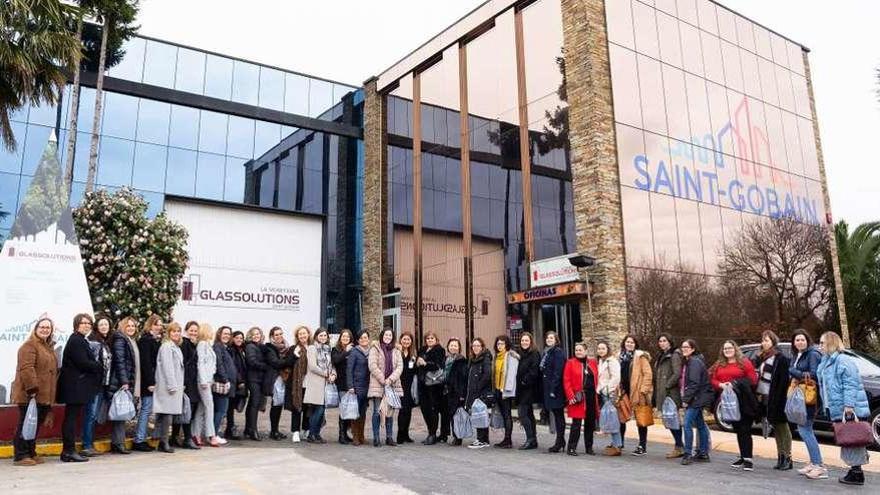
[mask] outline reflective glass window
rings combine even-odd
[[[673,17],[677,16],[676,0],[655,0],[654,4],[657,10],[665,13]]]
[[[743,84],[742,69],[739,55],[740,49],[735,45],[722,40],[721,46],[723,65],[726,84],[730,88],[740,92],[743,92]]]
[[[791,72],[784,68],[776,65],[775,69],[777,86],[779,93],[779,106],[785,110],[791,112],[795,111],[794,95],[791,80]]]
[[[284,73],[277,70],[264,67],[260,67],[259,106],[274,109],[279,111],[284,109],[284,94],[285,88]]]
[[[193,196],[195,192],[195,186],[197,163],[197,153],[194,151],[175,148],[168,148],[168,154],[166,184],[165,189],[166,193],[184,196]]]
[[[803,53],[803,49],[798,45],[792,42],[787,42],[789,68],[797,74],[802,76],[805,75],[805,69]]]
[[[125,54],[120,62],[108,70],[108,76],[137,82],[141,82],[143,75],[146,40],[138,37],[133,37],[126,41],[122,48]]]
[[[148,40],[146,46],[143,83],[169,88],[173,88],[176,69],[177,47],[175,46],[150,40]]]
[[[743,85],[745,93],[756,98],[763,99],[762,95],[760,81],[760,77],[758,69],[758,57],[753,53],[742,50],[740,50],[743,78]]]
[[[152,144],[140,143],[136,143],[134,158],[134,163],[132,177],[132,187],[142,190],[160,192],[164,191],[167,160],[168,147]]]
[[[137,141],[166,145],[164,144],[168,144],[171,108],[170,104],[147,99],[141,99],[138,112],[137,125]]]
[[[674,203],[676,215],[682,270],[687,272],[704,273],[703,255],[698,202],[675,198]]]
[[[648,192],[628,187],[622,187],[621,192],[623,223],[624,227],[625,254],[628,266],[638,266],[649,267],[653,265],[653,238],[651,224],[650,206],[648,196]]]
[[[753,28],[755,34],[756,48],[756,53],[760,56],[770,61],[773,59],[770,38],[770,32],[766,29],[760,26],[755,25]]]
[[[636,54],[629,50],[611,44],[609,48],[611,67],[612,88],[614,97],[614,109],[616,121],[642,128],[642,109],[639,97],[639,86],[638,71],[636,63]]]
[[[223,200],[223,192],[225,180],[224,175],[226,161],[226,157],[222,155],[210,153],[199,153],[197,159],[196,186],[195,196],[202,198],[218,200]]]
[[[716,37],[705,32],[700,32],[701,41],[701,45],[703,53],[704,68],[706,77],[711,80],[720,84],[724,84],[724,68],[722,58],[720,40]]]
[[[258,105],[259,85],[259,77],[260,67],[256,65],[239,61],[233,61],[233,71],[232,100],[238,102],[253,105]]]
[[[21,171],[23,151],[22,143],[26,140],[26,124],[18,122],[11,122],[11,127],[13,134],[16,138],[18,145],[16,148],[11,150],[4,146],[0,146],[0,172],[14,173],[17,174]],[[65,143],[61,141],[60,146],[63,146]]]
[[[737,42],[735,14],[725,8],[721,8],[717,8],[717,16],[719,28],[719,34],[720,38],[736,45]]]
[[[133,140],[135,137],[135,133],[137,121],[135,117],[138,113],[138,98],[116,93],[105,93],[105,106],[103,110],[103,117],[102,134],[105,135]]]
[[[96,183],[103,185],[117,187],[127,186],[131,184],[134,149],[134,142],[128,140],[118,139],[110,137],[103,137],[100,144],[98,162],[97,178]]]
[[[199,134],[199,110],[193,108],[176,105],[172,105],[171,110],[171,114],[169,138],[169,145],[176,147],[190,149],[197,149]]]
[[[233,76],[233,62],[229,59],[213,55],[207,55],[206,61],[204,82],[205,86],[204,91],[204,95],[212,97],[227,100],[231,99],[232,84]]]
[[[756,48],[755,39],[752,22],[740,16],[736,16],[735,23],[736,21],[737,39],[740,47],[755,54]]]
[[[201,151],[223,154],[226,149],[226,137],[228,121],[228,116],[225,114],[201,110],[200,112],[199,139],[198,149]]]
[[[9,229],[13,226],[14,221],[17,210],[18,196],[20,177],[18,174],[9,174],[0,172],[0,211],[8,213],[5,217],[0,218],[0,228]],[[0,244],[2,244],[2,238],[0,238]]]
[[[657,61],[639,54],[637,58],[638,72],[643,115],[644,129],[663,134],[667,134],[666,108],[664,101],[664,88],[661,73],[661,64]]]
[[[20,141],[18,145],[23,147],[23,161],[21,173],[25,175],[33,175],[39,163],[53,129],[49,127],[34,125],[27,125],[27,135],[23,142]]]
[[[39,106],[31,106],[31,107],[28,117],[28,122],[32,124],[37,124],[51,127],[55,126],[58,119],[58,107],[55,105],[44,104]],[[87,125],[91,125],[91,121],[88,121]]]
[[[701,235],[703,254],[707,274],[716,274],[721,253],[724,246],[723,243],[724,239],[720,213],[721,208],[705,203],[699,203]]]
[[[78,132],[75,145],[74,164],[74,181],[86,182],[87,178],[88,165],[89,159],[91,134],[83,132]]]
[[[229,116],[229,122],[226,154],[238,157],[249,158],[253,158],[255,124],[253,120],[241,117],[233,116]]]
[[[684,72],[668,65],[663,65],[662,69],[663,83],[667,111],[668,131],[668,136],[684,141],[689,141],[691,134],[687,110],[688,104],[686,93],[684,77]]]
[[[770,32],[770,38],[771,50],[774,62],[781,67],[786,68],[789,66],[788,57],[787,41],[777,34]]]
[[[635,49],[631,4],[631,0],[616,0],[614,1],[605,2],[605,6],[608,29],[608,37],[609,41],[626,47],[631,49]]]
[[[657,34],[657,26],[655,10],[641,2],[635,1],[632,5],[636,51],[659,60],[659,44]]]
[[[79,102],[78,116],[77,119],[79,132],[91,132],[94,113],[95,99],[95,88],[81,87]],[[100,120],[99,122],[99,130],[100,128]],[[54,119],[52,125],[54,125]]]
[[[758,57],[758,70],[763,100],[769,104],[778,106],[779,102],[779,94],[776,83],[774,66],[771,61]]]
[[[807,177],[812,179],[819,180],[820,174],[819,166],[813,122],[807,119],[798,117],[799,137],[803,152],[803,158],[804,172]]]
[[[180,48],[177,55],[177,62],[175,84],[175,89],[197,94],[201,94],[204,92],[205,80],[206,53],[183,48]]]
[[[256,121],[255,140],[254,148],[255,148],[254,156],[258,159],[278,144],[280,140],[281,125],[260,121]]]
[[[812,118],[812,111],[806,79],[800,75],[792,74],[791,78],[793,87],[795,108],[796,113],[801,116],[807,118]]]
[[[699,27],[704,30],[716,35],[718,34],[718,29],[715,3],[710,0],[697,0],[697,9],[698,13]]]
[[[704,75],[704,70],[703,55],[701,45],[700,31],[696,28],[686,23],[679,23],[679,29],[681,38],[683,65],[685,70],[701,77]]]
[[[688,113],[694,144],[712,149],[713,135],[713,129],[710,121],[710,117],[708,105],[708,99],[705,80],[695,76],[685,73],[685,79],[688,107]],[[708,134],[708,141],[706,138]]]
[[[309,115],[309,79],[301,75],[285,73],[284,112],[293,113],[299,115]]]
[[[677,14],[679,18],[693,25],[698,25],[698,18],[697,7],[695,2],[699,2],[701,0],[677,0]]]
[[[671,16],[661,12],[657,12],[657,20],[659,37],[660,55],[662,61],[677,67],[683,67],[681,48],[681,44],[679,36],[679,21]]]
[[[243,202],[245,194],[245,165],[248,160],[243,160],[239,158],[231,157],[227,157],[225,167],[225,180],[223,198],[224,200],[234,202]]]
[[[309,102],[309,116],[314,117],[319,117],[332,107],[333,103],[333,91],[332,84],[326,81],[315,79],[310,79]]]

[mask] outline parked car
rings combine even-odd
[[[860,372],[868,398],[871,412],[870,419],[875,442],[874,449],[880,449],[880,362],[873,358],[861,352],[847,349],[845,353],[853,357]],[[814,425],[816,431],[834,431],[831,422],[823,408],[819,410]],[[760,344],[749,344],[741,346],[742,353],[751,360],[760,350]],[[721,421],[716,406],[715,417],[718,427],[726,431],[733,431],[731,425]],[[778,346],[779,350],[790,358],[792,357],[791,344],[782,342]],[[792,424],[792,432],[796,431],[796,427]],[[761,427],[757,423],[755,427]]]

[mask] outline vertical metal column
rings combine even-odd
[[[413,273],[414,295],[414,331],[416,339],[415,346],[422,342],[423,322],[422,299],[423,295],[422,280],[422,186],[421,153],[422,142],[421,137],[420,78],[420,73],[416,71],[413,75],[413,153],[413,245],[414,267]]]
[[[470,141],[469,128],[468,93],[467,66],[467,50],[465,44],[460,43],[458,48],[459,60],[460,127],[461,177],[463,242],[463,270],[465,297],[465,343],[463,347],[468,348],[474,337],[474,306],[472,246],[471,190],[469,145]]]

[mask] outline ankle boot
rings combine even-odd
[[[839,478],[839,482],[844,484],[853,485],[863,485],[865,481],[864,473],[859,465],[854,467],[850,468],[846,475]]]
[[[779,469],[785,471],[793,469],[793,464],[791,456],[783,454],[781,463]]]
[[[359,428],[360,420],[358,419],[351,422],[352,436],[352,440],[351,444],[355,446],[363,445],[360,439],[360,435]]]

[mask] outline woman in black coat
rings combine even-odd
[[[112,354],[111,369],[108,392],[111,396],[121,389],[130,391],[135,399],[139,398],[140,389],[139,385],[140,377],[139,356],[137,344],[134,338],[137,333],[137,326],[135,320],[129,316],[119,321],[111,343]],[[111,441],[111,452],[122,454],[130,454],[125,445],[125,421],[111,421],[112,426]]]
[[[468,375],[468,360],[462,353],[462,346],[460,340],[456,338],[451,338],[447,343],[447,355],[445,360],[444,369],[445,382],[444,383],[444,393],[446,400],[447,424],[444,428],[451,429],[454,415],[458,408],[464,407],[467,393]],[[452,445],[459,446],[462,444],[462,439],[455,437],[453,430],[453,438]]]
[[[63,448],[61,455],[61,462],[87,462],[88,458],[77,453],[75,449],[76,435],[76,423],[84,405],[91,401],[101,388],[101,378],[103,371],[103,366],[93,358],[89,344],[85,337],[91,330],[93,325],[93,318],[87,314],[78,314],[74,319],[73,324],[74,332],[68,340],[64,350],[57,388],[58,402],[65,405],[65,413],[62,426]]]
[[[258,441],[262,440],[257,429],[258,414],[263,405],[263,380],[268,367],[264,359],[263,344],[263,335],[261,329],[253,326],[247,333],[247,341],[245,345],[245,358],[247,366],[246,382],[249,395],[246,413],[246,421],[244,435],[251,440]]]
[[[283,330],[277,326],[270,329],[269,334],[269,340],[263,347],[263,358],[266,366],[263,374],[262,393],[272,401],[270,409],[270,438],[274,440],[282,440],[288,437],[280,431],[280,419],[284,406],[284,394],[282,393],[276,403],[275,388],[276,382],[284,369],[292,367],[296,363],[297,357],[288,346],[284,339]],[[283,391],[284,377],[280,383]]]
[[[689,338],[683,342],[680,347],[683,357],[682,388],[682,405],[685,410],[683,425],[685,453],[680,464],[688,465],[697,460],[708,463],[710,446],[709,431],[703,417],[703,410],[712,406],[714,400],[714,396],[707,368],[695,341]],[[699,440],[697,450],[693,450],[693,428],[697,428]]]
[[[235,393],[237,374],[232,356],[228,348],[231,337],[231,328],[227,326],[220,326],[215,335],[215,341],[212,347],[216,357],[216,367],[212,395],[214,407],[213,416],[215,432],[220,432],[220,424],[227,413],[229,403]]]
[[[428,436],[422,443],[426,445],[432,445],[438,442],[437,433],[438,425],[443,424],[439,441],[445,443],[448,438],[449,423],[446,412],[443,383],[443,375],[445,367],[445,353],[435,333],[429,331],[425,335],[425,346],[420,349],[416,364],[418,368],[418,390],[420,407],[428,430]],[[441,424],[441,415],[443,420]]]
[[[563,389],[563,372],[566,360],[565,352],[559,347],[559,340],[556,332],[550,331],[545,334],[545,348],[539,365],[542,377],[542,386],[543,406],[551,417],[556,430],[556,440],[553,446],[547,450],[551,453],[559,453],[565,446],[565,418],[564,414],[565,396]]]
[[[200,400],[200,396],[198,392],[198,358],[196,348],[198,339],[199,323],[195,321],[188,321],[185,326],[184,333],[180,346],[184,362],[184,392],[190,401],[191,411],[195,411],[196,407]],[[201,449],[192,435],[191,419],[182,423],[174,422],[169,443],[172,447],[179,447],[196,450]],[[182,428],[184,435],[183,441],[179,442],[179,435]]]
[[[351,331],[347,329],[343,329],[337,341],[337,344],[331,350],[331,362],[336,372],[336,377],[335,384],[340,395],[349,389],[347,374],[347,362],[350,354],[354,347],[353,335]],[[345,420],[338,418],[338,425],[339,431],[338,440],[340,444],[348,444],[352,442],[352,438],[348,436],[347,432],[350,426],[351,420]]]
[[[773,468],[779,470],[789,470],[793,469],[791,454],[792,437],[787,417],[785,413],[785,406],[787,399],[787,392],[790,380],[788,370],[790,366],[790,359],[778,350],[779,337],[772,331],[766,331],[762,333],[761,352],[753,357],[753,362],[758,375],[758,383],[756,391],[758,399],[760,417],[765,418],[768,423],[773,426],[777,452],[777,463]]]
[[[235,428],[235,414],[240,404],[246,401],[247,396],[246,379],[247,368],[245,360],[245,351],[244,346],[245,340],[244,333],[240,331],[236,331],[232,333],[232,337],[228,346],[228,350],[233,362],[236,375],[235,384],[230,394],[231,398],[228,405],[224,438],[228,440],[241,440],[241,436],[236,433]]]
[[[526,439],[518,450],[529,450],[538,448],[535,420],[533,409],[533,404],[541,399],[540,385],[542,380],[542,376],[540,367],[541,355],[533,341],[532,335],[528,332],[522,332],[520,339],[520,347],[518,351],[520,358],[517,374],[516,396],[520,421],[525,431]]]
[[[403,332],[400,337],[399,344],[403,362],[403,370],[401,376],[401,383],[403,391],[403,396],[401,399],[401,408],[398,414],[398,423],[397,444],[413,443],[409,433],[409,427],[411,422],[412,410],[417,404],[417,398],[412,395],[413,383],[417,376],[416,363],[417,360],[415,338],[411,332]]]
[[[492,356],[485,346],[485,342],[480,338],[475,338],[471,344],[471,356],[468,369],[468,375],[467,392],[465,402],[465,407],[469,411],[477,399],[482,400],[488,407],[492,406],[494,394],[492,390]],[[479,449],[489,446],[488,428],[477,428],[477,438],[468,448]]]
[[[358,446],[365,442],[364,435],[365,414],[368,402],[367,397],[369,389],[370,374],[368,360],[371,341],[369,333],[365,329],[358,337],[358,345],[353,348],[347,359],[346,374],[348,392],[356,394],[358,402],[359,418],[352,423],[352,431],[353,435],[352,444]]]

